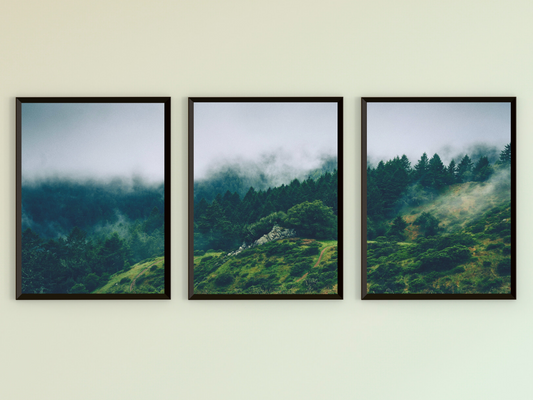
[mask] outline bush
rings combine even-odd
[[[303,275],[310,267],[309,264],[308,264],[304,262],[301,262],[292,266],[290,271],[290,275],[295,277],[298,276],[298,277]]]
[[[214,256],[204,256],[206,257],[202,258],[201,262],[202,264],[214,258]]]
[[[203,250],[195,250],[194,253],[195,256],[201,256],[205,255],[206,252]]]
[[[85,279],[85,283],[86,289],[90,292],[91,292],[97,288],[99,283],[99,278],[95,273],[91,273],[87,275]]]
[[[77,284],[76,284],[71,288],[69,292],[72,294],[85,293],[87,293],[87,290],[84,284],[79,283]]]
[[[505,256],[511,255],[511,247],[509,246],[502,248],[502,254]]]
[[[499,250],[504,248],[504,244],[502,243],[491,243],[485,248],[488,250]]]
[[[150,267],[150,271],[153,272],[157,270],[158,269],[157,265],[154,265]]]
[[[218,286],[226,286],[234,282],[235,279],[234,276],[228,273],[223,273],[219,275],[218,275],[216,279],[215,280],[215,284]]]
[[[489,269],[492,265],[493,264],[489,261],[484,261],[483,263],[483,267],[489,267]]]
[[[511,236],[509,235],[510,236],[505,236],[503,239],[503,243],[509,244],[510,242],[511,244]]]
[[[122,284],[126,284],[131,282],[131,279],[129,277],[125,277],[121,279],[119,283]]]
[[[301,254],[304,256],[312,256],[319,255],[320,252],[318,247],[314,246],[310,247],[308,247],[302,250]]]
[[[511,271],[511,261],[510,259],[506,259],[500,262],[499,262],[497,267],[496,270],[499,275],[502,276],[510,275]]]
[[[433,251],[429,250],[420,257],[421,265],[421,269],[432,270],[439,270],[450,269],[457,265],[469,260],[471,256],[470,250],[466,247],[461,245],[456,245],[440,251]]]

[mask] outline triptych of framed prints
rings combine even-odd
[[[189,99],[188,176],[188,299],[343,299],[343,253],[343,97],[198,97]],[[361,299],[516,299],[516,97],[372,98],[361,98]],[[170,97],[165,97],[69,98],[16,98],[17,109],[17,299],[170,299]]]

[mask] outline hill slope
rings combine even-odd
[[[291,238],[273,241],[264,245],[245,250],[234,256],[219,252],[208,252],[203,255],[194,257],[194,272],[195,294],[289,294],[296,293],[303,294],[308,293],[337,294],[337,241],[320,241],[312,239]]]
[[[126,271],[122,271],[110,276],[109,281],[92,293],[138,293],[142,294],[153,293],[164,293],[164,257],[156,257],[144,260],[136,264]]]
[[[511,239],[511,207],[508,188],[499,188],[487,183],[468,182],[454,185],[434,200],[417,207],[404,208],[400,215],[407,225],[399,234],[391,229],[388,234],[367,242],[367,290],[371,293],[510,293]],[[391,220],[388,225],[393,226]]]

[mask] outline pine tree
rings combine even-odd
[[[501,151],[499,159],[500,164],[509,165],[511,162],[511,145],[509,144],[507,144],[504,149],[504,150]]]
[[[465,155],[458,165],[457,168],[457,181],[461,183],[467,182],[471,180],[472,176],[471,172],[472,170],[472,162],[468,155]]]
[[[388,232],[388,236],[396,239],[400,241],[405,240],[405,235],[404,233],[406,226],[407,228],[407,224],[399,214],[393,221],[393,222]]]
[[[447,183],[447,172],[439,156],[435,153],[431,160],[429,162],[427,177],[428,185],[435,189],[439,190],[444,187]]]
[[[423,153],[422,157],[420,159],[414,168],[414,172],[413,176],[414,180],[419,181],[424,186],[428,186],[429,182],[428,181],[427,175],[429,167],[429,163],[428,158],[426,153]]]
[[[446,171],[447,173],[447,184],[451,185],[456,183],[457,180],[456,171],[457,168],[454,160],[452,159],[449,164]]]
[[[488,159],[486,156],[482,156],[475,165],[472,171],[473,178],[475,181],[482,182],[487,180],[491,175],[493,171],[492,167],[491,167]]]

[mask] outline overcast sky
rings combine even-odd
[[[61,177],[86,178],[130,178],[135,175],[152,182],[161,182],[164,178],[164,104],[155,103],[22,103],[22,173],[23,181],[56,176]]]
[[[264,160],[266,155],[277,155],[276,163],[292,168],[309,169],[319,167],[322,155],[337,155],[337,103],[333,102],[318,103],[310,102],[262,103],[236,102],[213,103],[195,102],[194,107],[194,172],[195,180],[205,178],[209,171],[215,169],[222,163],[233,163],[241,161],[254,161]],[[277,166],[272,166],[274,171]]]
[[[467,102],[461,103],[452,102],[442,103],[421,103],[403,102],[399,103],[385,102],[368,102],[367,107],[367,148],[368,160],[375,165],[381,160],[388,160],[396,156],[407,155],[413,167],[425,151],[430,159],[437,152],[442,160],[446,164],[458,155],[463,155],[476,146],[480,144],[497,147],[499,151],[503,150],[504,146],[510,142],[510,103],[491,103],[485,102],[471,103]]]

